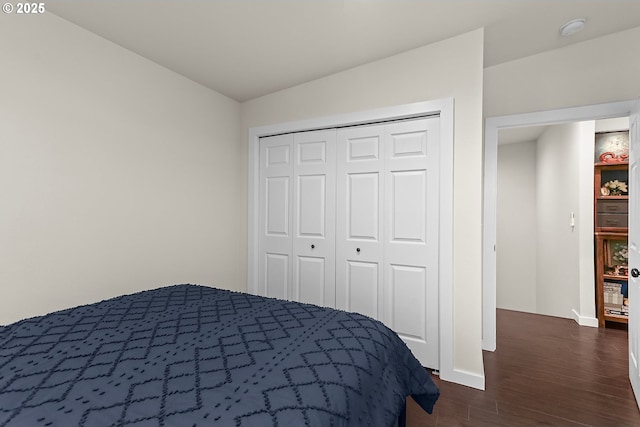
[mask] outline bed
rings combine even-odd
[[[379,322],[359,314],[196,285],[175,285],[124,296],[25,320],[0,328],[0,426],[84,426],[91,427],[114,426],[391,426],[402,420],[406,397],[411,396],[430,414],[439,393],[428,372],[421,366],[398,336]]]

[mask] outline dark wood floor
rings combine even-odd
[[[441,396],[432,415],[425,414],[409,397],[407,405],[407,427],[438,426],[508,427],[527,426],[566,426],[623,427],[640,426],[640,412],[634,399],[628,377],[627,332],[623,330],[581,327],[571,320],[503,310],[497,310],[497,351],[484,353],[486,391],[482,391],[443,381],[433,377],[440,388]]]

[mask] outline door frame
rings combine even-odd
[[[477,387],[477,379],[453,368],[454,351],[453,344],[453,158],[454,136],[454,98],[446,98],[437,100],[407,104],[370,110],[249,128],[248,149],[248,262],[247,289],[249,293],[258,294],[259,282],[258,278],[259,206],[259,141],[261,137],[297,132],[368,124],[436,115],[440,117],[440,178],[439,215],[440,225],[438,246],[439,250],[439,315],[439,369],[441,379]]]
[[[637,226],[637,219],[639,202],[639,191],[636,173],[640,162],[640,153],[638,152],[640,143],[640,100],[636,100],[630,115],[629,132],[630,130],[629,153],[629,218],[636,219],[636,222],[629,222],[629,265],[632,269],[637,268],[639,262],[637,242],[640,232]],[[640,318],[635,309],[630,311],[628,321],[629,341],[629,377],[636,402],[640,409],[640,375],[639,360]],[[628,278],[628,288],[630,301],[639,299],[638,290],[638,278],[631,274]]]
[[[483,304],[482,349],[488,351],[496,351],[496,254],[495,250],[497,229],[497,157],[498,135],[499,130],[529,126],[552,125],[591,120],[598,120],[626,116],[630,114],[636,101],[632,100],[623,101],[519,114],[491,117],[485,119],[484,153],[483,230],[482,256],[483,270]]]

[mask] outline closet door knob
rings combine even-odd
[[[358,253],[360,253],[361,249],[359,248],[357,248],[356,251]]]
[[[631,273],[632,277],[636,278],[640,276],[640,272],[637,268],[633,268],[631,271]]]
[[[313,244],[311,244],[311,249],[315,249],[315,245]]]

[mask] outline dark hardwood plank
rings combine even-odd
[[[484,353],[486,390],[482,391],[440,380],[437,376],[433,376],[441,391],[441,396],[432,415],[425,414],[412,399],[407,399],[407,427],[457,426],[492,427],[536,426],[597,427],[625,427],[640,426],[640,412],[632,392],[628,377],[627,331],[619,329],[579,327],[573,320],[505,310],[497,310],[497,351]]]

